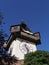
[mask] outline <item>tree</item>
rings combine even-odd
[[[4,41],[4,38],[8,36],[6,33],[5,34],[2,28],[2,24],[3,25],[6,23],[2,21],[4,18],[2,12],[0,12],[0,43]]]
[[[3,42],[5,41],[5,37],[9,36],[5,33],[4,32],[2,28],[1,29],[2,25],[6,24],[2,22],[4,21],[2,21],[4,17],[3,16],[1,12],[0,13],[0,65],[12,65],[12,64],[16,62],[14,61],[17,61],[14,56],[12,58],[8,53],[7,55],[6,51],[3,46]]]
[[[5,49],[3,47],[3,42],[6,40],[4,38],[8,35],[6,34],[5,34],[2,28],[2,26],[4,23],[2,21],[4,17],[3,16],[1,11],[0,14],[0,63],[2,61],[3,55],[7,54],[6,53]]]
[[[49,65],[49,52],[43,51],[37,51],[34,53],[29,53],[25,55],[24,65]]]
[[[0,28],[0,45],[4,40],[3,30]],[[3,17],[1,11],[0,14],[0,26],[1,28],[2,22]]]

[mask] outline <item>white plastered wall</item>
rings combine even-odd
[[[12,42],[8,51],[8,53],[11,53],[11,56],[15,56],[18,60],[23,60],[25,55],[26,53],[27,55],[27,49],[25,48],[27,47],[30,53],[31,52],[35,52],[37,50],[36,45],[31,42],[27,41],[22,39],[16,38],[17,39]],[[26,45],[26,47],[24,46]]]

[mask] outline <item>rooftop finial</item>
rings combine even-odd
[[[25,24],[24,21],[24,19],[22,19],[21,22],[21,24]]]

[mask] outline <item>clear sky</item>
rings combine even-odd
[[[0,11],[3,12],[4,18],[3,22],[7,22],[6,23],[3,27],[3,28],[6,33],[10,35],[10,26],[13,25],[19,24],[22,20],[23,19],[28,26],[32,31],[33,32],[40,32],[41,38],[41,45],[39,45],[36,47],[40,50],[44,50],[49,51],[49,0],[0,0]]]

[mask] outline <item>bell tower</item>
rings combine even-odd
[[[31,31],[28,27],[23,21],[21,24],[11,26],[10,28],[11,34],[7,42],[7,44],[5,48],[5,49],[9,51],[7,52],[11,54],[11,56],[15,56],[18,61],[20,62],[21,60],[25,60],[24,59],[25,54],[32,52],[34,52],[38,49],[37,48],[36,46],[40,44],[41,44],[40,41],[40,33],[38,32],[34,32],[36,33],[31,32]],[[23,62],[24,61],[22,61],[22,62]]]

